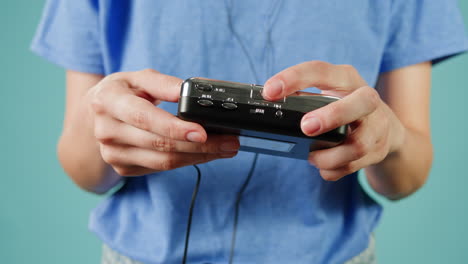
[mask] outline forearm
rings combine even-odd
[[[399,150],[391,153],[381,162],[365,169],[368,181],[374,190],[391,200],[395,200],[403,198],[411,194],[420,188],[425,182],[428,176],[431,167],[433,155],[432,152],[432,145],[429,136],[411,129],[405,128],[403,143]]]
[[[79,187],[88,191],[98,193],[104,193],[115,185],[121,179],[116,173],[112,173],[110,166],[105,163],[102,158],[99,149],[99,145],[94,135],[94,121],[89,106],[88,90],[102,79],[102,76],[85,74],[74,72],[68,72],[67,77],[67,105],[62,133],[57,146],[57,152],[59,161],[67,174]]]
[[[64,127],[62,134],[58,143],[58,158],[68,176],[80,187],[88,191],[98,193],[103,193],[110,189],[121,179],[116,173],[110,173],[111,168],[103,161],[99,150],[99,146],[93,133],[93,123],[90,116],[87,111],[86,106],[82,105],[71,117]],[[85,103],[85,100],[80,101]]]
[[[390,129],[392,138],[397,138],[395,148],[390,150],[390,154],[381,162],[366,169],[367,178],[370,184],[376,191],[390,199],[394,200],[404,198],[419,189],[426,181],[432,164],[433,152],[430,137],[429,108],[432,64],[429,62],[410,66],[383,74],[379,78],[377,87],[383,99],[390,108],[385,108],[394,121]]]

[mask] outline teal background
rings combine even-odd
[[[87,230],[88,213],[102,198],[79,190],[63,172],[56,158],[55,144],[60,134],[64,103],[64,70],[52,65],[29,52],[29,44],[39,20],[44,1],[17,0],[3,2],[0,10],[1,44],[0,74],[1,78],[0,99],[1,134],[0,141],[0,263],[99,263],[101,245],[97,238]],[[464,169],[468,162],[468,146],[466,136],[468,129],[468,55],[465,54],[435,67],[432,97],[432,124],[435,159],[430,178],[425,187],[412,196],[402,201],[391,203],[379,198],[385,208],[384,217],[376,232],[379,263],[468,263],[468,176]],[[460,2],[466,25],[468,25],[468,0]]]

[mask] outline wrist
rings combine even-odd
[[[397,156],[402,152],[404,148],[407,143],[408,137],[408,130],[396,116],[391,109],[387,106],[386,107],[387,111],[389,111],[390,117],[390,124],[389,135],[390,143],[388,153],[387,157],[388,156]]]

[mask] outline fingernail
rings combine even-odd
[[[303,132],[307,135],[312,135],[320,130],[320,121],[315,117],[311,117],[306,119],[302,122],[302,126]]]
[[[224,152],[234,152],[238,150],[239,149],[239,145],[235,142],[225,142],[220,145],[220,150]]]
[[[273,80],[273,81],[267,83],[267,84],[264,90],[263,90],[266,96],[267,96],[270,98],[274,98],[278,97],[282,94],[283,90],[283,84],[282,82],[277,80]]]
[[[186,138],[188,141],[195,142],[203,143],[203,137],[201,133],[197,132],[189,132],[188,134],[187,132]]]

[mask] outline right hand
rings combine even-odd
[[[169,113],[155,106],[161,101],[178,102],[182,80],[171,76],[165,75],[153,70],[143,70],[145,71],[116,73],[108,76],[88,91],[87,96],[90,103],[91,115],[94,119],[94,134],[98,142],[103,160],[112,166],[117,173],[123,176],[136,176],[161,171],[169,170],[184,166],[202,163],[221,158],[229,158],[236,155],[240,145],[237,137],[230,135],[212,135],[208,136],[205,130],[198,124],[184,121]]]

